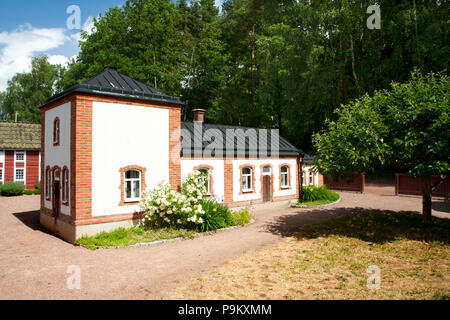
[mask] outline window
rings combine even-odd
[[[51,175],[51,171],[49,166],[48,165],[46,169],[45,192],[45,196],[48,201],[50,198],[50,193]]]
[[[264,169],[263,170],[262,175],[271,175],[271,167],[267,166],[262,168]]]
[[[211,177],[209,173],[209,170],[205,168],[201,168],[197,170],[202,173],[201,179],[205,181],[206,194],[209,195],[211,194],[210,185],[211,187]]]
[[[63,204],[68,204],[69,184],[69,171],[66,166],[65,168],[64,166],[62,173],[62,200]]]
[[[284,188],[289,188],[290,184],[289,179],[289,168],[288,166],[285,166],[281,167],[281,174],[280,172],[281,178],[281,187]]]
[[[23,182],[24,180],[24,169],[15,169],[15,181]]]
[[[302,184],[305,185],[306,185],[305,175],[305,171],[302,171]]]
[[[129,170],[125,172],[125,202],[139,201],[141,197],[141,172],[136,170]]]
[[[310,185],[314,185],[314,173],[313,171],[309,171],[309,183]]]
[[[24,162],[25,160],[25,153],[23,152],[15,152],[15,161],[18,162]]]
[[[245,192],[249,192],[253,191],[252,184],[252,169],[248,167],[246,167],[242,169],[242,191]]]
[[[3,181],[3,170],[4,169],[0,168],[0,183],[4,182]]]
[[[60,121],[58,117],[56,117],[54,121],[53,132],[53,144],[55,145],[59,145],[60,139]]]

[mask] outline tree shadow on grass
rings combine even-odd
[[[433,225],[429,228],[422,227],[422,216],[416,212],[408,212],[404,211],[398,212],[382,210],[358,208],[353,208],[319,209],[301,212],[294,214],[281,216],[265,225],[266,231],[283,236],[293,236],[300,240],[331,236],[333,235],[357,238],[364,241],[380,244],[397,240],[404,239],[432,242],[450,243],[450,219],[432,217]]]

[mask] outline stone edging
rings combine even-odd
[[[326,204],[322,205],[316,205],[312,206],[302,205],[291,204],[290,207],[297,208],[312,208],[325,207],[333,205],[339,203],[341,201],[341,197],[339,197],[339,199],[331,203]]]
[[[101,246],[97,246],[96,249],[115,249],[128,248],[146,246],[159,244],[169,242],[173,242],[179,240],[188,239],[190,238],[178,237],[176,238],[159,240],[151,242],[147,242],[137,243],[132,245],[120,246],[111,246],[105,247]],[[194,235],[194,237],[198,237],[205,236],[217,233],[217,232],[221,232],[237,228],[241,228],[249,225],[255,222],[255,220],[251,218],[251,221],[247,224],[243,226],[233,226],[225,228],[214,230],[216,231],[201,232]],[[85,247],[83,248],[90,249],[89,247],[83,244],[78,244],[75,246]]]

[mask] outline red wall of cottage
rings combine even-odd
[[[39,151],[27,151],[26,154],[26,189],[35,189],[36,185],[39,180]]]
[[[14,181],[14,151],[5,151],[5,159],[4,180],[5,184],[7,182]]]
[[[39,180],[39,151],[26,151],[26,189],[35,189],[36,185]],[[4,181],[5,183],[14,181],[14,150],[6,150],[5,153],[5,163],[3,164],[4,176]],[[20,163],[16,164],[16,168],[23,168],[25,164]]]

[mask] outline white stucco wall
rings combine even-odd
[[[126,166],[135,165],[146,168],[145,182],[148,188],[154,188],[162,180],[169,181],[169,110],[167,109],[109,103],[99,102],[93,102],[92,122],[92,216],[99,216],[134,212],[138,211],[138,205],[131,205],[119,206],[121,197],[119,169]]]
[[[262,169],[260,166],[267,163],[273,166],[272,174],[273,178],[274,197],[294,195],[296,194],[297,175],[297,171],[296,158],[291,159],[271,159],[249,160],[233,160],[233,201],[246,201],[260,199],[262,198],[261,187],[261,179]],[[241,176],[240,167],[243,165],[253,165],[255,170],[254,176],[255,180],[254,187],[255,185],[255,193],[240,194],[240,174]],[[290,177],[291,181],[291,189],[280,189],[280,164],[289,164],[291,167]]]
[[[70,184],[70,175],[71,169],[70,165],[71,121],[71,103],[69,102],[46,111],[45,116],[45,138],[44,140],[45,160],[44,171],[47,166],[53,167],[54,166],[59,166],[62,170],[65,165],[69,168],[69,186]],[[58,117],[60,121],[60,142],[59,146],[53,146],[53,124],[56,117]],[[61,213],[68,215],[70,215],[70,202],[69,206],[61,205]],[[52,205],[51,201],[44,200],[44,207],[51,209]],[[45,188],[45,178],[44,176],[42,187]],[[70,201],[70,187],[68,197]]]
[[[218,160],[210,159],[206,160],[198,159],[181,159],[181,175],[182,179],[187,174],[192,171],[195,167],[205,165],[213,168],[212,172],[213,184],[213,197],[217,199],[218,202],[223,202],[224,198],[224,160]]]

